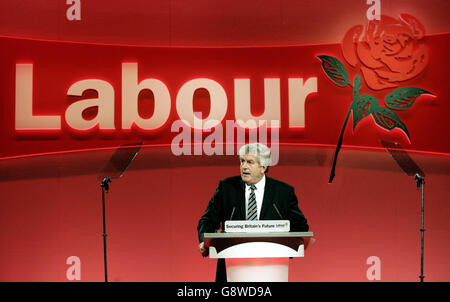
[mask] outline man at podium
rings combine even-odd
[[[307,232],[309,228],[307,220],[298,205],[298,201],[293,187],[281,181],[266,176],[271,160],[271,151],[266,145],[259,143],[243,145],[239,150],[240,164],[240,175],[227,178],[220,181],[217,188],[209,202],[205,211],[198,224],[199,251],[204,256],[208,256],[208,251],[204,246],[204,233],[214,233],[228,220],[290,220],[290,230],[294,232]],[[216,275],[216,282],[226,282],[226,271],[224,259],[218,259]]]

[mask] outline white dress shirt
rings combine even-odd
[[[257,209],[257,218],[259,221],[261,211],[264,193],[265,183],[266,181],[265,174],[258,183],[255,184],[256,189],[254,191],[256,199]],[[249,185],[245,184],[245,192],[246,210],[246,214],[248,211],[248,203],[251,191],[251,189]]]

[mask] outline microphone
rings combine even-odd
[[[234,214],[235,208],[237,207],[234,206],[232,210],[232,212],[229,220],[232,220],[232,218]]]
[[[281,219],[282,221],[283,219],[283,218],[278,209],[275,203],[273,203],[273,206]]]
[[[425,183],[424,178],[418,173],[417,172],[414,176],[415,181],[416,179],[416,184],[418,190],[420,187],[420,185]]]
[[[110,177],[107,176],[102,180],[101,187],[105,189],[106,192],[110,191],[109,190],[109,184],[107,183],[111,183],[111,181]]]

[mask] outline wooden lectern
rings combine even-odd
[[[204,233],[204,239],[205,247],[209,248],[209,258],[225,258],[227,274],[227,280],[230,282],[288,282],[288,274],[289,258],[296,257],[304,257],[304,252],[313,236],[313,232],[270,232],[266,233]]]

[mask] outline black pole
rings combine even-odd
[[[102,203],[103,223],[103,232],[102,236],[103,236],[104,257],[104,266],[105,282],[108,282],[107,271],[107,252],[106,239],[107,235],[106,230],[105,206],[105,191],[108,192],[109,188],[109,184],[112,180],[108,177],[105,177],[102,182],[101,184],[102,192]]]
[[[420,277],[420,282],[423,282],[424,277],[425,277],[423,273],[424,261],[424,234],[425,230],[424,225],[424,187],[425,181],[423,177],[416,173],[415,178],[417,182],[417,188],[421,187],[421,226],[420,230],[421,236],[421,245],[420,266],[420,274],[419,279]]]

